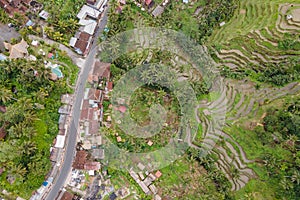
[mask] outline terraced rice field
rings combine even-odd
[[[265,24],[264,17],[268,15],[264,13],[264,16],[260,17],[255,16],[254,13],[247,15],[250,11],[252,7],[250,2],[244,4],[242,0],[240,7],[247,6],[250,8],[245,10],[245,21],[241,22],[235,21],[238,19],[234,18],[227,26],[228,28],[224,27],[217,31],[211,38],[211,42],[215,44],[221,44],[222,48],[215,49],[215,53],[220,62],[217,64],[221,67],[226,66],[233,70],[239,70],[252,69],[256,71],[263,70],[262,66],[267,63],[274,63],[274,64],[282,62],[288,58],[295,57],[299,57],[300,51],[294,50],[290,50],[284,51],[278,47],[279,42],[283,39],[285,33],[299,35],[300,31],[300,21],[298,21],[298,16],[300,12],[299,6],[300,4],[280,4],[281,1],[273,1],[267,6],[258,2],[255,6],[257,9],[257,13],[263,13],[261,10],[267,11],[274,14],[269,15],[270,19],[275,19]],[[236,34],[235,28],[232,26],[239,26],[243,32]],[[294,14],[294,18],[289,20],[285,17],[290,13]],[[247,16],[253,17],[253,21],[247,21]],[[260,25],[254,26],[252,23],[257,23]],[[272,9],[276,4],[276,8]],[[256,20],[260,20],[260,22],[256,22]],[[267,7],[271,10],[265,9]]]
[[[253,30],[258,30],[262,29],[266,27],[275,27],[278,16],[278,10],[281,4],[285,4],[286,0],[241,0],[239,5],[233,18],[222,27],[214,32],[209,42],[217,43],[219,44],[227,42],[232,39],[242,35],[246,35]],[[290,0],[289,3],[297,5],[298,0]]]
[[[299,9],[300,5],[292,0],[288,4],[283,0],[268,0],[264,1],[250,0],[242,0],[234,16],[230,22],[226,22],[226,25],[214,32],[208,42],[220,47],[215,49],[215,54],[218,59],[218,67],[228,66],[232,71],[252,69],[256,71],[261,70],[264,63],[279,63],[290,57],[300,57],[300,51],[292,50],[284,51],[279,48],[279,43],[283,38],[285,33],[287,33],[299,35],[300,31]],[[253,170],[246,165],[255,161],[249,160],[242,147],[227,133],[222,129],[215,128],[210,120],[203,111],[205,107],[212,111],[216,116],[226,114],[226,126],[230,126],[240,119],[246,116],[255,116],[261,106],[267,102],[271,102],[284,96],[299,93],[300,89],[300,84],[296,82],[287,85],[281,88],[275,88],[269,87],[260,89],[256,89],[253,82],[241,81],[224,80],[224,88],[221,88],[221,97],[217,100],[213,102],[200,101],[197,112],[198,122],[202,124],[203,143],[202,148],[211,149],[210,153],[214,154],[219,158],[216,164],[219,169],[223,171],[226,176],[232,184],[232,190],[236,191],[244,187],[249,180],[257,176]],[[287,14],[293,14],[293,19],[287,19]],[[197,145],[200,141],[195,142]],[[226,105],[226,107],[219,105]]]
[[[300,92],[300,84],[296,82],[287,85],[281,88],[264,88],[259,90],[255,89],[254,84],[249,82],[239,81],[225,80],[223,89],[221,87],[221,97],[212,102],[201,101],[197,108],[197,117],[198,123],[201,123],[202,127],[203,142],[201,148],[207,149],[210,153],[214,154],[219,158],[216,164],[219,169],[222,170],[228,179],[232,184],[232,190],[235,191],[240,189],[246,185],[249,180],[256,177],[255,172],[246,165],[255,161],[253,160],[249,160],[242,147],[228,134],[224,131],[224,127],[215,125],[207,115],[222,116],[226,113],[227,115],[225,127],[231,125],[237,120],[249,115],[255,115],[261,106],[267,102],[271,102],[287,95],[291,95]],[[207,108],[211,113],[204,112],[202,108]],[[189,146],[201,149],[195,145],[198,142]]]

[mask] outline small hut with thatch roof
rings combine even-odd
[[[4,42],[4,44],[5,48],[9,51],[10,55],[9,57],[10,59],[23,58],[27,56],[28,54],[27,48],[29,47],[29,46],[25,40],[23,39],[22,38],[21,42],[18,43],[14,45],[12,45],[8,43]]]

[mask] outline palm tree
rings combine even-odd
[[[58,31],[56,31],[52,34],[54,35],[52,36],[54,40],[59,41],[61,41],[63,38],[63,34]]]
[[[16,124],[12,126],[8,129],[9,137],[14,138],[21,138],[23,135],[23,131],[26,127],[26,124],[24,123],[20,123]]]
[[[26,126],[22,131],[22,137],[32,138],[32,137],[36,135],[37,132],[36,131],[32,126],[31,127],[29,123],[28,125],[28,122],[26,120],[22,123],[26,124]]]
[[[16,165],[13,163],[12,162],[11,166],[8,171],[10,175],[16,178],[20,178],[24,177],[27,172],[26,168],[25,168],[20,165]]]
[[[33,94],[35,102],[43,102],[45,98],[49,96],[49,92],[44,88],[40,87],[42,88],[39,88],[39,91]]]
[[[291,178],[292,182],[297,184],[298,186],[300,183],[300,172],[298,170],[294,170],[293,174]]]
[[[43,80],[48,80],[51,73],[50,70],[51,69],[43,68],[39,70],[38,69],[39,76],[37,76]]]
[[[76,30],[77,29],[79,25],[77,20],[72,18],[71,17],[68,21],[68,26],[69,30]]]
[[[2,85],[0,87],[0,101],[4,103],[5,103],[11,100],[13,96],[11,90],[10,90],[6,88]]]
[[[37,150],[37,148],[34,142],[30,141],[24,141],[24,143],[22,145],[20,149],[23,154],[27,155],[31,155],[33,153]]]
[[[19,100],[15,103],[18,108],[19,108],[19,112],[24,114],[22,115],[24,116],[25,111],[32,110],[33,108],[32,100],[31,98],[23,97],[19,99],[17,99]]]
[[[292,189],[293,187],[293,186],[292,182],[285,177],[280,181],[280,184],[284,190],[288,190],[287,191]]]
[[[46,26],[45,26],[43,30],[44,30],[44,32],[48,37],[52,38],[53,36],[54,31],[53,28]]]
[[[5,11],[3,10],[5,9],[0,9],[0,22],[4,24],[7,24],[9,22],[9,18]]]

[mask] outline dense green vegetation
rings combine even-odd
[[[28,199],[32,192],[40,186],[51,167],[49,159],[50,153],[49,149],[52,142],[58,131],[58,117],[59,119],[58,109],[61,105],[60,100],[61,95],[65,93],[70,93],[73,91],[67,86],[68,72],[72,77],[78,70],[72,65],[65,64],[70,68],[65,69],[65,77],[54,82],[49,80],[50,70],[44,67],[44,60],[41,56],[37,56],[38,61],[30,61],[23,59],[0,62],[0,105],[6,107],[6,113],[0,113],[0,126],[7,134],[5,138],[1,141],[0,152],[0,168],[5,169],[0,178],[0,187],[5,189],[15,195],[19,195]],[[60,56],[60,60],[68,61],[70,58],[64,58],[63,53],[57,51]]]
[[[85,1],[77,0],[69,0],[65,1],[59,0],[42,0],[41,3],[43,3],[44,7],[47,12],[49,12],[51,17],[48,18],[48,24],[44,29],[44,31],[47,35],[50,38],[63,43],[68,44],[70,38],[74,35],[77,30],[79,26],[78,24],[78,20],[76,16],[81,8]]]
[[[163,89],[159,89],[155,90],[154,88],[144,87],[136,90],[130,101],[129,111],[131,116],[135,121],[135,122],[141,126],[147,126],[150,122],[149,114],[150,108],[153,104],[160,104],[167,112],[166,123],[159,132],[152,137],[146,138],[136,138],[125,133],[119,128],[117,124],[112,128],[108,129],[104,127],[102,130],[110,139],[116,143],[118,147],[125,149],[131,152],[146,152],[152,150],[159,149],[167,144],[171,138],[175,136],[178,129],[178,123],[179,105],[177,99],[170,96],[174,95],[168,95]],[[122,140],[121,142],[117,142],[116,139],[117,136],[121,136]],[[150,140],[154,144],[150,146],[146,143]]]
[[[255,163],[248,165],[253,168],[258,176],[258,178],[252,180],[241,190],[235,193],[235,197],[238,199],[245,196],[249,196],[266,199],[296,199],[299,195],[299,174],[299,163],[300,159],[299,148],[299,97],[294,97],[274,102],[274,106],[270,105],[262,109],[264,118],[260,122],[261,124],[251,128],[246,124],[250,121],[256,121],[260,114],[246,119],[242,119],[236,124],[226,128],[225,131],[231,135],[244,149],[249,159],[256,159]]]
[[[7,24],[14,21],[12,20],[14,19],[9,18],[8,14],[6,13],[4,9],[0,9],[0,23]]]
[[[204,0],[200,1],[195,1],[193,6],[185,5],[180,1],[171,1],[169,5],[166,8],[162,15],[156,18],[146,11],[141,11],[133,2],[129,2],[124,7],[121,14],[116,14],[115,11],[118,5],[116,1],[111,1],[111,7],[108,26],[111,30],[109,33],[110,36],[123,31],[130,30],[137,27],[150,26],[167,28],[182,32],[193,39],[202,44],[212,32],[221,22],[229,20],[232,16],[236,8],[236,0],[221,0],[223,1],[212,0],[208,1]],[[196,9],[201,9],[201,11],[195,15]]]
[[[192,148],[189,148],[186,155],[181,158],[165,168],[161,169],[163,176],[159,179],[157,183],[163,194],[168,196],[173,199],[231,199],[230,190],[230,184],[224,175],[215,167],[213,158],[209,156],[205,158],[200,156],[200,152]]]

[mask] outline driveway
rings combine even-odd
[[[9,28],[8,25],[4,24],[2,24],[0,23],[0,51],[5,51],[5,48],[3,42],[6,41],[10,42],[12,38],[16,38],[16,39],[20,37],[20,34],[17,32],[16,32],[14,28]]]

